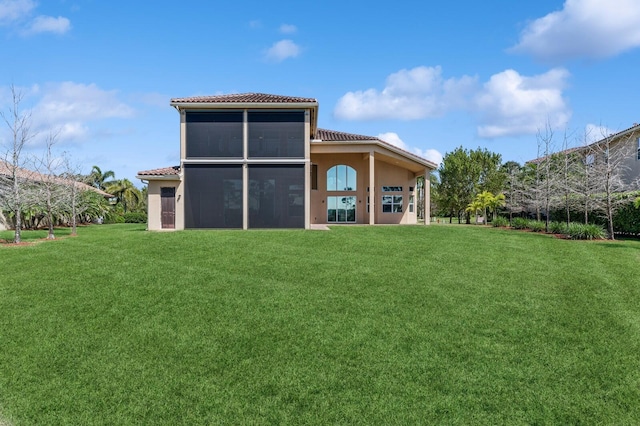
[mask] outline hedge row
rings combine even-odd
[[[604,239],[608,236],[605,230],[601,225],[595,224],[584,224],[572,222],[568,225],[563,222],[554,221],[549,223],[548,233],[563,235],[571,239]],[[546,222],[517,217],[512,219],[510,227],[514,229],[527,230],[535,232],[546,232]],[[509,221],[503,217],[498,217],[491,223],[495,227],[505,227],[509,226]]]

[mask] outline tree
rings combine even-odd
[[[628,185],[625,183],[623,178],[628,169],[626,162],[629,157],[634,153],[632,142],[632,136],[615,144],[612,143],[612,138],[607,135],[603,135],[604,137],[600,142],[590,145],[595,159],[591,165],[594,169],[593,173],[595,185],[597,189],[597,195],[594,200],[598,208],[603,211],[607,221],[607,227],[610,239],[615,239],[613,222],[615,213],[621,206],[627,202],[625,198],[618,195],[628,189]]]
[[[465,210],[469,213],[475,215],[475,223],[478,224],[479,222],[479,212],[483,210],[485,206],[482,201],[477,198],[469,204],[466,208]]]
[[[522,183],[522,169],[519,163],[512,161],[510,161],[501,166],[503,172],[506,177],[505,188],[507,194],[505,197],[505,204],[509,213],[509,223],[511,224],[513,217],[513,213],[518,212],[522,212],[523,208],[522,195],[523,190]]]
[[[493,214],[493,219],[497,218],[497,212],[500,207],[504,207],[506,204],[506,196],[502,193],[495,195],[491,194],[491,196],[488,200],[487,206]]]
[[[30,177],[26,175],[23,165],[22,151],[24,147],[34,136],[31,131],[31,114],[27,112],[22,112],[20,106],[24,95],[11,84],[11,102],[7,113],[0,111],[0,115],[11,133],[3,158],[6,175],[0,175],[0,199],[2,209],[8,211],[14,220],[14,243],[21,243],[22,211],[25,206],[27,185]]]
[[[132,182],[127,179],[120,179],[107,183],[106,186],[105,191],[113,195],[116,199],[116,204],[122,206],[124,213],[133,209],[135,209],[142,198],[140,191]]]
[[[64,209],[64,199],[65,185],[62,184],[63,180],[57,177],[60,162],[53,154],[52,150],[57,141],[58,133],[51,133],[47,136],[44,155],[37,162],[36,169],[39,173],[36,176],[38,179],[35,186],[37,197],[35,201],[41,208],[47,220],[48,232],[47,239],[55,239],[54,229],[55,219]]]
[[[94,165],[88,177],[87,183],[92,186],[96,188],[104,191],[108,185],[115,183],[115,173],[110,170],[104,172],[96,165]],[[113,179],[113,181],[108,181],[109,177]]]
[[[440,182],[437,192],[439,204],[449,212],[452,218],[455,213],[461,220],[461,214],[466,211],[466,222],[470,224],[470,213],[466,209],[476,195],[482,191],[497,192],[501,191],[507,176],[500,170],[501,156],[485,149],[469,150],[460,147],[452,152],[445,155],[438,171]]]

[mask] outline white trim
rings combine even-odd
[[[156,180],[175,181],[181,181],[182,179],[182,175],[156,175],[158,176],[150,175],[137,175],[136,178],[142,181]]]

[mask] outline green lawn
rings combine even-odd
[[[640,241],[590,242],[558,240],[549,236],[474,226],[417,226],[335,227],[330,231],[191,231],[152,234],[139,225],[108,225],[79,228],[79,236],[15,247],[0,245],[0,418],[17,425],[168,424],[640,424]]]

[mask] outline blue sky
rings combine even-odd
[[[21,106],[32,111],[32,128],[37,134],[28,151],[37,153],[50,130],[59,131],[57,151],[65,151],[88,172],[93,164],[135,181],[136,171],[179,164],[179,114],[168,104],[172,97],[253,92],[317,98],[319,102],[319,126],[326,129],[376,136],[435,161],[458,146],[473,149],[481,147],[501,154],[504,161],[524,162],[537,156],[536,132],[551,125],[556,146],[561,149],[565,133],[572,146],[607,132],[623,130],[640,121],[636,98],[640,90],[640,3],[636,0],[542,0],[531,1],[493,0],[487,3],[475,0],[382,2],[325,0],[321,2],[276,1],[193,1],[0,0],[0,108],[6,112],[10,84],[20,89],[25,97]],[[3,127],[0,136],[6,143],[7,133]]]

